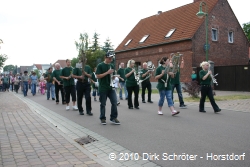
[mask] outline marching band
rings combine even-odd
[[[156,69],[152,61],[144,62],[141,70],[140,66],[136,67],[135,60],[130,59],[127,63],[127,68],[124,68],[124,62],[120,63],[120,67],[117,72],[111,62],[112,62],[114,54],[108,52],[105,56],[105,60],[96,66],[93,73],[90,66],[86,64],[87,60],[84,56],[81,60],[82,64],[73,69],[71,66],[71,62],[68,58],[66,61],[67,67],[60,69],[60,64],[55,64],[55,69],[52,74],[52,67],[50,67],[44,79],[47,80],[47,101],[50,97],[49,87],[52,91],[55,84],[56,92],[51,91],[52,100],[56,100],[56,104],[59,104],[59,89],[61,92],[62,104],[66,104],[66,110],[69,110],[70,94],[73,102],[73,110],[78,110],[80,115],[84,115],[84,111],[82,105],[82,98],[86,99],[86,114],[92,116],[91,93],[91,84],[92,86],[92,95],[94,96],[94,100],[97,101],[96,96],[99,96],[100,108],[100,116],[101,124],[106,125],[105,107],[107,98],[109,98],[111,103],[111,112],[110,119],[111,123],[118,125],[120,124],[119,120],[117,119],[118,113],[117,107],[120,103],[119,99],[123,101],[122,88],[124,88],[125,97],[129,109],[139,109],[139,91],[141,85],[142,91],[141,97],[142,99],[142,103],[153,103],[151,96],[152,92],[152,86],[150,80],[153,76],[157,83],[156,89],[157,87],[159,93],[158,110],[158,115],[163,115],[162,110],[165,98],[170,109],[172,117],[180,113],[181,112],[176,110],[174,106],[173,95],[174,88],[176,87],[180,103],[180,108],[186,108],[182,96],[180,82],[180,68],[183,68],[184,61],[183,59],[183,55],[178,52],[170,54],[170,57],[161,57],[160,64]],[[208,96],[213,107],[215,113],[222,111],[217,105],[214,100],[211,86],[211,82],[218,84],[214,76],[211,71],[209,62],[202,62],[201,65],[202,69],[199,73],[201,84],[201,95],[199,108],[199,112],[205,113],[204,106],[206,96]],[[26,82],[25,78],[27,75],[27,71],[23,77],[23,90],[27,89],[25,84]],[[147,88],[147,99],[145,99],[145,91]],[[134,94],[134,98],[132,103],[132,94]],[[28,94],[24,91],[24,97]],[[76,84],[74,83],[77,78]]]

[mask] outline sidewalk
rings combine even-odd
[[[95,161],[99,161],[94,156],[90,157],[82,152],[81,148],[77,148],[76,144],[72,143],[66,137],[59,134],[58,130],[48,124],[40,117],[36,114],[32,112],[26,104],[19,99],[11,92],[0,92],[0,150],[0,166],[7,167],[27,167],[31,166],[40,167],[38,166],[55,167],[59,166],[62,167],[99,167],[103,166],[99,164]]]

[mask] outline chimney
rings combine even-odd
[[[162,12],[163,11],[158,11],[157,15],[158,14],[159,16]]]

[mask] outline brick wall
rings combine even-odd
[[[228,3],[226,0],[219,0],[214,8],[208,16],[208,43],[210,44],[209,55],[209,59],[215,63],[215,66],[236,65],[243,65],[248,63],[248,43],[245,35],[238,21]],[[198,66],[202,61],[206,60],[204,47],[205,41],[205,20],[204,22],[193,37],[193,51],[194,53],[193,66]],[[212,28],[218,28],[218,41],[212,41]],[[228,39],[228,34],[231,30],[234,34],[234,42],[229,44]]]
[[[165,56],[169,57],[171,53],[174,53],[179,52],[183,54],[184,58],[184,64],[185,64],[183,69],[181,69],[181,82],[186,82],[191,81],[190,76],[192,72],[192,60],[193,56],[192,49],[192,41],[190,40],[191,41],[186,41],[175,43],[164,45],[146,48],[130,51],[123,52],[119,53],[116,53],[116,68],[122,62],[124,62],[126,67],[128,60],[132,59],[136,61],[141,63],[141,67],[143,62],[152,61],[156,68],[158,67],[158,63],[161,58]],[[152,76],[151,79],[152,82],[156,82],[156,81]]]

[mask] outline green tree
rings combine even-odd
[[[0,68],[1,70],[4,65],[4,62],[8,59],[7,55],[3,54],[0,54]]]
[[[250,22],[246,23],[243,24],[243,29],[248,39],[249,42],[250,40]]]
[[[38,80],[41,76],[40,71],[37,69],[34,70],[34,71],[36,74],[38,78]]]
[[[8,71],[8,72],[12,71],[12,73],[15,69],[15,66],[13,65],[6,65],[5,67],[4,65],[3,71]]]
[[[104,60],[104,57],[106,53],[102,50],[99,49],[94,52],[92,52],[90,51],[86,52],[87,62],[87,63],[92,69],[93,71],[94,67],[95,67],[101,62]]]
[[[73,58],[71,61],[71,66],[75,68],[76,67],[76,63],[80,62],[79,61],[79,59],[77,58]]]
[[[104,43],[104,47],[103,45],[102,50],[106,53],[110,51],[114,51],[113,46],[111,43],[109,38],[108,37]]]
[[[89,48],[93,51],[92,52],[98,51],[97,50],[100,48],[98,40],[99,38],[99,33],[98,35],[95,31],[93,38],[93,43],[92,41],[93,45]]]

